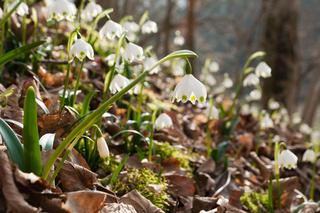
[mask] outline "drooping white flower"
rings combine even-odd
[[[260,81],[259,80],[258,76],[256,74],[252,73],[250,74],[244,79],[243,84],[245,87],[248,86],[254,86],[258,85]]]
[[[98,15],[102,12],[102,7],[98,4],[94,2],[96,1],[90,1],[83,10],[81,16],[81,18],[88,22],[90,22]]]
[[[315,162],[315,161],[317,157],[315,152],[313,151],[315,150],[309,149],[308,149],[304,152],[302,160],[304,162],[311,162],[311,163]]]
[[[109,157],[109,149],[107,143],[104,138],[105,137],[101,137],[97,139],[97,149],[100,157],[103,158]]]
[[[170,128],[174,125],[173,124],[171,117],[165,113],[161,113],[157,118],[154,125],[155,129],[159,130],[165,128]]]
[[[185,40],[183,36],[182,36],[180,31],[177,30],[175,33],[175,37],[174,38],[173,43],[178,46],[182,46],[185,42]]]
[[[129,32],[135,33],[139,31],[139,26],[136,22],[132,21],[126,21],[126,22],[122,24],[124,31],[128,33]]]
[[[271,67],[269,67],[269,65],[264,62],[260,62],[256,68],[255,71],[256,75],[260,77],[265,78],[271,77]]]
[[[278,163],[281,168],[293,169],[297,167],[297,163],[298,159],[296,155],[292,152],[289,150],[288,149],[281,151],[281,152],[278,159]]]
[[[108,20],[100,30],[99,33],[101,37],[106,37],[110,40],[112,40],[116,37],[118,37],[119,38],[123,32],[123,29],[121,25],[111,20]]]
[[[149,20],[147,21],[142,25],[141,30],[143,34],[157,33],[158,30],[157,23],[153,21]]]
[[[298,124],[302,122],[302,119],[299,113],[298,112],[294,112],[292,115],[292,123],[294,124]]]
[[[223,87],[226,88],[231,88],[233,85],[233,81],[232,80],[226,72],[224,75],[224,79],[222,83]]]
[[[75,56],[76,57],[81,61],[83,61],[84,58],[87,57],[91,60],[94,60],[94,51],[91,45],[82,39],[80,38],[81,39],[77,39],[71,47],[70,50],[70,54],[73,60]]]
[[[127,43],[123,52],[123,58],[130,63],[134,61],[140,61],[144,59],[144,53],[143,48],[131,42],[129,43]]]
[[[2,19],[3,15],[3,11],[0,7],[0,19]]]
[[[209,64],[208,69],[209,71],[215,73],[219,71],[220,67],[218,63],[219,62],[213,61]]]
[[[308,135],[310,135],[312,132],[312,128],[307,124],[303,123],[302,125],[301,123],[300,129],[299,129],[301,133]]]
[[[29,8],[27,4],[23,2],[17,7],[17,8],[15,12],[20,16],[24,16],[29,14]],[[8,11],[10,11],[17,5],[19,1],[17,0],[8,5]]]
[[[211,119],[219,119],[219,111],[213,104],[212,107],[208,106],[206,110],[206,113],[210,120]]]
[[[275,127],[274,126],[274,125],[273,121],[268,113],[265,113],[262,119],[261,120],[260,125],[261,129],[266,129]]]
[[[253,90],[250,92],[248,97],[247,98],[248,101],[256,101],[261,99],[262,95],[261,91],[257,89],[256,89],[254,90]]]
[[[188,101],[188,100],[194,104],[195,104],[197,100],[199,103],[203,103],[206,101],[207,93],[206,87],[198,80],[191,74],[186,74],[178,84],[175,89],[172,96],[172,101],[177,100],[178,102],[182,101],[184,103]]]
[[[312,145],[313,144],[316,146],[320,144],[320,131],[312,131],[311,138]]]
[[[144,69],[147,70],[151,69],[153,65],[155,65],[158,61],[159,60],[155,57],[149,57],[145,59],[144,62]],[[160,67],[158,66],[154,68],[150,73],[151,74],[155,74],[159,72],[160,71]]]
[[[125,87],[130,83],[130,80],[124,76],[120,74],[116,74],[112,80],[110,84],[110,87],[109,88],[111,92],[111,93],[115,94],[114,93],[118,92]]]
[[[108,64],[109,68],[110,67],[114,64],[116,55],[115,54],[112,54],[108,55],[105,59],[105,60]]]
[[[269,109],[274,110],[276,110],[280,108],[280,106],[279,102],[275,101],[274,99],[270,99],[268,102],[268,105]]]
[[[60,21],[64,20],[73,21],[77,12],[77,10],[75,4],[67,0],[53,0],[48,6],[48,19],[51,20],[53,19],[59,22]]]

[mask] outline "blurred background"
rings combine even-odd
[[[145,47],[152,43],[155,52],[160,57],[174,50],[181,49],[189,49],[198,53],[199,58],[192,62],[195,74],[199,77],[205,61],[209,59],[219,64],[219,74],[228,73],[234,81],[248,57],[255,51],[262,50],[267,53],[265,60],[272,68],[272,77],[267,79],[263,83],[263,96],[262,101],[265,106],[269,99],[273,98],[286,106],[290,114],[298,111],[304,122],[312,126],[317,123],[316,115],[320,99],[320,74],[318,69],[320,53],[320,23],[318,19],[320,12],[320,0],[314,0],[96,0],[105,8],[114,8],[111,18],[118,22],[123,16],[131,16],[137,22],[145,11],[149,11],[149,17],[158,23],[158,33],[144,36],[141,41]],[[79,0],[75,3],[80,4]]]

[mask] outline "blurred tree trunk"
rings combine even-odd
[[[263,3],[266,4],[266,13],[263,40],[262,45],[267,54],[266,57],[266,61],[272,68],[272,77],[265,80],[263,87],[263,102],[265,107],[269,98],[273,97],[278,101],[284,104],[288,108],[289,114],[294,111],[298,89],[299,68],[298,45],[298,38],[297,31],[299,7],[298,4],[298,0],[263,0]]]
[[[164,46],[163,55],[165,55],[169,54],[170,50],[170,45],[171,41],[170,38],[172,28],[172,24],[171,22],[175,4],[173,0],[167,0],[167,11],[166,16],[163,22],[164,36]]]
[[[195,43],[196,25],[196,13],[199,6],[198,3],[200,2],[197,0],[188,0],[187,22],[187,26],[186,45],[187,49],[194,51],[195,51]],[[190,61],[191,64],[194,68],[194,73],[197,77],[200,73],[195,67],[195,61],[193,57]]]

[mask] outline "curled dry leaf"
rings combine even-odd
[[[5,152],[0,152],[0,181],[1,191],[4,198],[6,202],[7,208],[7,210],[9,210],[13,212],[22,212],[29,213],[38,212],[37,208],[36,208],[32,206],[27,203],[15,184],[12,170],[11,165],[7,156]]]
[[[58,177],[61,182],[62,188],[66,191],[72,191],[88,189],[93,189],[94,185],[97,181],[97,174],[83,167],[72,163],[68,161],[65,161],[58,175]]]
[[[120,198],[120,202],[123,203],[128,204],[133,206],[138,213],[164,213],[163,211],[154,205],[147,199],[143,196],[138,192],[139,191],[134,190],[126,194],[122,197]]]
[[[99,212],[102,213],[133,213],[137,213],[137,212],[132,205],[130,205],[122,203],[109,203]]]
[[[102,209],[105,204],[105,202],[107,198],[107,194],[102,192],[94,191],[75,191],[77,192],[72,192],[66,193],[67,201],[63,204],[63,208],[69,212],[84,213],[95,213]]]
[[[169,193],[175,196],[192,196],[195,194],[196,190],[194,182],[192,179],[186,176],[174,174],[169,174],[165,175],[165,177],[168,181],[169,185]]]

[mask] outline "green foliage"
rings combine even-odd
[[[7,148],[8,154],[11,160],[12,161],[19,166],[20,169],[24,169],[23,151],[23,147],[15,133],[7,123],[1,118],[0,119],[0,133],[3,139],[3,141]]]
[[[247,207],[250,211],[255,213],[260,212],[261,208],[260,206],[262,206],[266,209],[268,209],[268,195],[266,194],[259,193],[255,192],[249,193],[250,192],[246,192],[241,196],[240,201],[241,203]]]
[[[168,210],[168,196],[166,192],[168,185],[166,181],[163,177],[158,176],[153,172],[148,169],[144,168],[140,170],[134,169],[129,170],[125,177],[118,181],[116,183],[113,188],[114,191],[118,193],[123,194],[135,189],[141,193],[145,197],[150,200],[153,204],[160,208],[164,210]],[[155,190],[153,185],[159,186],[160,190]]]
[[[23,122],[24,126],[23,131],[24,150],[24,154],[25,170],[28,172],[32,172],[40,176],[42,171],[41,158],[38,129],[37,118],[37,111],[36,96],[34,88],[30,86],[27,91],[26,97],[24,103],[24,117]]]
[[[172,157],[178,160],[180,163],[181,168],[183,168],[190,174],[192,174],[192,169],[190,166],[189,162],[192,157],[193,153],[185,152],[175,147],[174,147],[168,143],[163,143],[159,144],[159,142],[156,147],[156,153],[160,155],[162,159],[166,159],[170,157]]]
[[[45,42],[43,41],[40,41],[36,42],[29,44],[23,46],[10,51],[1,56],[0,57],[0,66],[2,66],[8,62],[11,61],[17,57],[22,54],[24,54],[28,52],[34,48],[35,48],[43,44]]]

